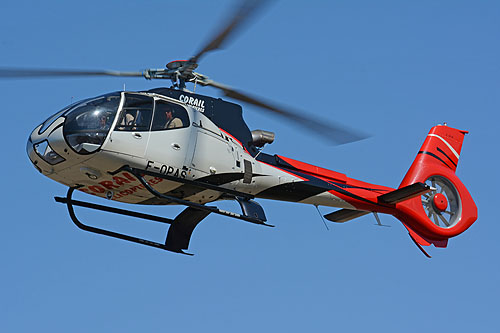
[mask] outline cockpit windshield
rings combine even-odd
[[[77,153],[84,154],[89,154],[98,150],[103,143],[109,131],[117,112],[120,102],[121,97],[120,93],[112,93],[78,103],[65,114],[66,120],[63,129],[64,136],[67,142]]]

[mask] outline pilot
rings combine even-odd
[[[165,111],[166,119],[166,123],[164,127],[166,129],[170,129],[183,127],[183,123],[182,123],[181,119],[178,118],[173,116],[173,112],[172,109],[168,109]]]
[[[99,119],[99,128],[102,129],[106,129],[107,122],[107,118],[106,115],[101,115]]]

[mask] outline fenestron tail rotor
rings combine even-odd
[[[433,190],[426,194],[422,195],[421,199],[423,207],[429,219],[437,226],[443,228],[448,228],[452,227],[460,220],[461,214],[461,200],[457,190],[453,184],[447,179],[445,177],[436,175],[428,178],[425,183],[433,188]]]

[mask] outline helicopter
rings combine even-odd
[[[269,226],[264,210],[256,200],[260,198],[339,208],[334,212],[324,215],[325,219],[338,224],[372,213],[380,226],[379,213],[393,215],[404,225],[414,243],[427,256],[423,246],[447,247],[448,239],[462,233],[477,220],[477,209],[470,194],[455,173],[466,132],[442,124],[431,129],[408,172],[397,189],[356,180],[344,174],[279,155],[264,154],[263,147],[274,142],[275,133],[264,130],[250,130],[243,118],[242,107],[235,103],[189,91],[187,84],[214,87],[228,98],[250,104],[294,122],[337,143],[346,143],[363,139],[363,135],[340,126],[318,121],[302,113],[294,112],[211,80],[208,76],[195,72],[202,57],[208,53],[218,49],[263,6],[264,1],[244,1],[222,29],[190,59],[170,61],[165,68],[131,72],[27,69],[1,69],[0,78],[94,76],[141,77],[148,80],[161,79],[171,80],[172,86],[144,91],[116,91],[74,103],[57,112],[35,128],[28,138],[27,154],[34,167],[42,174],[68,187],[66,197],[55,197],[56,201],[66,205],[71,219],[76,226],[86,231],[187,255],[191,236],[196,226],[211,213],[265,226]],[[76,217],[75,206],[169,224],[165,242],[161,243],[84,224]],[[178,205],[187,207],[173,219],[73,199],[74,190],[113,201],[136,205]],[[226,211],[211,204],[221,200],[234,200],[240,205],[241,212]]]

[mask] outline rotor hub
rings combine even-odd
[[[445,211],[448,206],[448,201],[444,195],[440,193],[437,193],[433,196],[432,201],[433,205],[435,208],[437,210],[441,212]]]
[[[197,68],[198,66],[199,65],[195,63],[188,60],[174,60],[176,61],[172,61],[167,64],[166,67],[171,70],[176,70],[186,65],[190,66],[192,69],[193,70]]]

